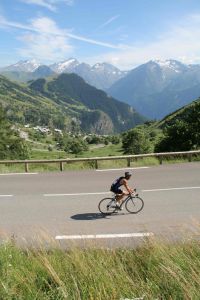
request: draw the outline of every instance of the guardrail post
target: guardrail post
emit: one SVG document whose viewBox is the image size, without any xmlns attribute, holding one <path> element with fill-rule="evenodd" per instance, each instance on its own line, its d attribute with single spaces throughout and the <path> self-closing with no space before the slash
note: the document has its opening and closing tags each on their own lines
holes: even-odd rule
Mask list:
<svg viewBox="0 0 200 300">
<path fill-rule="evenodd" d="M 130 167 L 131 162 L 131 158 L 127 158 L 127 167 Z"/>
<path fill-rule="evenodd" d="M 98 160 L 95 160 L 95 169 L 98 169 Z"/>
<path fill-rule="evenodd" d="M 28 174 L 29 170 L 29 166 L 27 162 L 25 162 L 25 172 L 27 172 Z"/>
<path fill-rule="evenodd" d="M 60 165 L 60 170 L 62 173 L 63 169 L 63 162 L 61 160 Z"/>
<path fill-rule="evenodd" d="M 162 163 L 163 161 L 161 156 L 159 156 L 159 159 L 158 157 L 160 165 L 162 165 Z"/>
<path fill-rule="evenodd" d="M 192 154 L 190 152 L 188 155 L 188 161 L 191 162 L 192 160 Z"/>
</svg>

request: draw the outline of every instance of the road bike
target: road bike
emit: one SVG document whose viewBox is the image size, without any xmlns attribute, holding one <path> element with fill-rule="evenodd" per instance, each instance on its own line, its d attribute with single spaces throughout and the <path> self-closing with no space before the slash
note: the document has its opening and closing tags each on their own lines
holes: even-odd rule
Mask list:
<svg viewBox="0 0 200 300">
<path fill-rule="evenodd" d="M 139 197 L 138 193 L 136 193 L 136 189 L 134 189 L 134 193 L 132 194 L 130 194 L 122 201 L 120 206 L 117 206 L 116 197 L 115 193 L 113 196 L 114 197 L 106 198 L 103 199 L 99 202 L 98 207 L 99 211 L 104 215 L 110 215 L 119 211 L 122 210 L 124 204 L 127 211 L 132 214 L 135 214 L 139 212 L 143 209 L 144 205 L 144 203 L 143 199 Z"/>
</svg>

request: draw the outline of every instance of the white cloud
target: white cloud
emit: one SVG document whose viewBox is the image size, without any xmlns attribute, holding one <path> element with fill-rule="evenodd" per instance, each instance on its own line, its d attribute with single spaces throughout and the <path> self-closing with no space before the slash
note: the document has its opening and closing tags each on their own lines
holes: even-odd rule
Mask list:
<svg viewBox="0 0 200 300">
<path fill-rule="evenodd" d="M 179 23 L 174 25 L 170 27 L 168 31 L 155 38 L 153 41 L 146 43 L 138 43 L 134 45 L 127 47 L 125 45 L 123 49 L 118 50 L 114 51 L 88 59 L 92 63 L 98 61 L 106 61 L 112 63 L 117 66 L 123 69 L 129 69 L 141 64 L 152 59 L 167 59 L 171 58 L 179 60 L 185 63 L 200 63 L 200 13 L 195 15 L 191 15 L 186 18 L 182 19 Z"/>
<path fill-rule="evenodd" d="M 0 16 L 0 26 L 8 27 L 27 30 L 32 32 L 41 33 L 41 29 L 43 31 L 42 32 L 50 35 L 51 36 L 56 36 L 66 38 L 70 38 L 81 41 L 100 46 L 115 49 L 120 49 L 124 46 L 118 45 L 114 45 L 110 43 L 103 42 L 85 37 L 73 34 L 68 30 L 64 29 L 59 29 L 54 21 L 49 18 L 45 17 L 40 18 L 33 20 L 31 24 L 28 25 L 20 23 L 8 21 L 3 17 Z"/>
<path fill-rule="evenodd" d="M 65 58 L 72 53 L 73 47 L 70 42 L 69 39 L 65 33 L 65 31 L 58 28 L 55 22 L 48 18 L 43 17 L 33 20 L 30 27 L 32 32 L 27 32 L 18 38 L 24 42 L 24 47 L 19 49 L 19 53 L 24 57 L 34 58 L 38 59 L 42 61 L 53 61 Z"/>
<path fill-rule="evenodd" d="M 67 5 L 71 5 L 73 4 L 73 0 L 20 0 L 23 2 L 29 4 L 33 4 L 41 6 L 46 8 L 52 11 L 56 11 L 56 8 L 58 4 L 62 2 L 66 4 Z"/>
<path fill-rule="evenodd" d="M 28 34 L 21 37 L 21 39 L 25 44 L 24 48 L 19 49 L 19 52 L 22 57 L 31 58 L 35 58 L 38 60 L 45 62 L 53 62 L 57 60 L 60 60 L 65 58 L 72 53 L 73 48 L 64 38 L 60 37 L 53 37 L 46 34 L 42 34 L 38 35 L 34 34 Z"/>
</svg>

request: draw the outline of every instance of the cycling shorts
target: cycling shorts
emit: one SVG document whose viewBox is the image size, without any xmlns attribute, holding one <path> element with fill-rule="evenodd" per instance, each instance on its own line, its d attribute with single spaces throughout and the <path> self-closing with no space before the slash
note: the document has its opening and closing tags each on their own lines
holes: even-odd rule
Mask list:
<svg viewBox="0 0 200 300">
<path fill-rule="evenodd" d="M 118 188 L 115 188 L 111 189 L 112 192 L 116 194 L 122 194 L 124 192 L 120 189 Z"/>
</svg>

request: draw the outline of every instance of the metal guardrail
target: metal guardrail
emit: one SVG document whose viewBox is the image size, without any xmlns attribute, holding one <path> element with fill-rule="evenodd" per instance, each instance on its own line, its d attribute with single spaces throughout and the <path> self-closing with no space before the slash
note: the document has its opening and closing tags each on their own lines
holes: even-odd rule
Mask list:
<svg viewBox="0 0 200 300">
<path fill-rule="evenodd" d="M 98 169 L 98 161 L 107 160 L 127 160 L 127 167 L 130 167 L 131 161 L 136 160 L 140 158 L 153 157 L 157 158 L 159 161 L 161 165 L 163 160 L 163 159 L 167 157 L 173 157 L 178 156 L 187 157 L 189 162 L 191 162 L 193 154 L 194 155 L 200 154 L 200 150 L 195 151 L 174 152 L 154 153 L 153 153 L 134 155 L 112 156 L 104 157 L 79 158 L 66 159 L 62 159 L 40 160 L 6 160 L 0 161 L 0 164 L 24 164 L 25 168 L 25 172 L 29 172 L 29 164 L 43 164 L 54 163 L 59 164 L 60 168 L 60 171 L 63 171 L 63 164 L 65 163 L 82 162 L 94 162 L 95 168 L 96 169 Z"/>
</svg>

